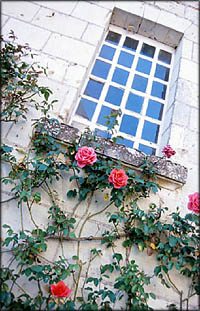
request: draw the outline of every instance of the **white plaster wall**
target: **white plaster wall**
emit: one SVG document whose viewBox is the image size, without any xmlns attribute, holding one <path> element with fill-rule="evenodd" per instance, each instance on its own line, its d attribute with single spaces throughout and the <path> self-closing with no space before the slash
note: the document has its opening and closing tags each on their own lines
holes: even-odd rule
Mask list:
<svg viewBox="0 0 200 311">
<path fill-rule="evenodd" d="M 172 211 L 176 206 L 180 206 L 184 215 L 187 211 L 188 194 L 198 191 L 198 149 L 198 108 L 198 17 L 199 9 L 196 1 L 60 1 L 2 1 L 2 34 L 6 37 L 12 28 L 21 44 L 28 42 L 33 52 L 37 54 L 36 59 L 42 66 L 48 66 L 48 77 L 40 77 L 40 83 L 51 88 L 54 93 L 54 98 L 58 99 L 52 114 L 61 121 L 67 121 L 69 111 L 71 111 L 77 101 L 80 90 L 89 69 L 102 38 L 109 24 L 114 6 L 162 25 L 179 31 L 183 33 L 182 39 L 176 50 L 175 61 L 169 95 L 167 113 L 163 122 L 162 135 L 160 142 L 160 149 L 169 142 L 176 151 L 176 155 L 172 157 L 174 161 L 188 168 L 188 176 L 186 184 L 182 188 L 172 191 L 163 189 L 160 194 L 163 204 L 169 206 Z M 22 122 L 14 126 L 7 124 L 2 126 L 2 141 L 6 144 L 27 149 L 30 142 L 31 130 L 31 122 Z M 152 301 L 152 306 L 158 309 L 165 308 L 168 302 L 177 302 L 178 296 L 171 290 L 167 297 L 162 288 L 155 284 L 159 299 Z M 18 230 L 18 225 L 11 200 L 2 210 L 2 224 L 9 221 Z M 83 235 L 91 235 L 91 231 L 100 235 L 105 225 L 105 219 L 98 218 L 89 225 Z M 39 210 L 42 214 L 38 214 L 38 208 L 32 211 L 38 222 L 44 225 L 49 203 L 43 194 L 44 200 Z M 66 200 L 67 188 L 72 186 L 59 181 L 58 189 L 62 199 Z M 51 241 L 48 251 L 50 256 L 55 257 L 59 254 L 50 251 L 55 248 L 57 241 Z M 69 205 L 61 204 L 66 213 L 71 212 L 73 201 Z M 150 263 L 143 262 L 143 255 L 137 254 L 137 260 L 146 266 Z M 3 200 L 10 195 L 7 189 L 2 188 Z M 85 250 L 85 243 L 81 255 L 87 259 L 88 254 Z M 104 253 L 104 260 L 109 262 L 110 253 Z M 198 304 L 195 297 L 192 304 L 194 310 Z M 78 215 L 82 222 L 82 217 L 79 210 Z M 27 133 L 27 137 L 20 134 Z M 178 278 L 178 283 L 183 282 Z M 153 196 L 152 200 L 158 200 Z"/>
</svg>

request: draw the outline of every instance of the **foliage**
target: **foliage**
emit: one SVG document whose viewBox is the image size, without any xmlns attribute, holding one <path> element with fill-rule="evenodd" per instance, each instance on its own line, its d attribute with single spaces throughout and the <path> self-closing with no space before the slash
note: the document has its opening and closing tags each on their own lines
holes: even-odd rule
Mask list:
<svg viewBox="0 0 200 311">
<path fill-rule="evenodd" d="M 32 58 L 34 57 L 30 53 L 30 49 L 28 45 L 23 46 L 15 43 L 16 38 L 13 31 L 11 31 L 8 39 L 14 41 L 14 43 L 10 41 L 5 41 L 1 36 L 1 43 L 2 47 L 1 52 L 1 82 L 2 94 L 1 121 L 8 122 L 12 121 L 16 123 L 21 118 L 27 119 L 26 115 L 30 108 L 30 104 L 33 103 L 36 109 L 40 109 L 45 116 L 51 107 L 54 101 L 50 103 L 48 101 L 49 97 L 52 92 L 49 88 L 40 86 L 38 85 L 37 80 L 40 74 L 45 73 L 45 69 L 40 67 L 39 65 L 26 63 L 24 59 L 29 53 Z M 36 95 L 43 97 L 43 100 L 39 102 L 35 100 Z"/>
<path fill-rule="evenodd" d="M 22 46 L 2 40 L 3 46 L 1 54 L 3 98 L 2 121 L 7 122 L 20 122 L 21 118 L 25 118 L 31 103 L 41 112 L 42 118 L 35 120 L 33 124 L 35 129 L 29 150 L 25 154 L 22 160 L 18 160 L 14 154 L 14 148 L 3 144 L 0 151 L 3 162 L 9 166 L 9 174 L 1 178 L 2 183 L 8 186 L 13 196 L 3 203 L 13 200 L 20 211 L 20 219 L 21 229 L 17 233 L 9 224 L 4 224 L 3 228 L 7 231 L 7 236 L 2 244 L 3 251 L 11 253 L 11 259 L 8 265 L 1 268 L 1 310 L 78 310 L 112 310 L 117 302 L 123 299 L 125 310 L 152 310 L 149 306 L 149 298 L 156 299 L 156 295 L 148 290 L 151 280 L 156 278 L 163 286 L 173 288 L 181 298 L 181 304 L 200 292 L 198 279 L 199 241 L 198 216 L 191 213 L 181 216 L 179 208 L 165 218 L 168 209 L 151 204 L 145 211 L 139 207 L 140 200 L 149 197 L 151 193 L 157 194 L 160 188 L 157 182 L 155 169 L 147 156 L 141 167 L 141 172 L 137 172 L 129 168 L 125 168 L 122 163 L 111 158 L 98 155 L 96 162 L 80 169 L 75 159 L 79 146 L 75 143 L 64 147 L 48 134 L 43 122 L 59 122 L 54 119 L 50 119 L 47 114 L 52 105 L 49 101 L 52 92 L 47 88 L 41 87 L 36 83 L 41 72 L 35 70 L 33 65 L 29 65 L 22 59 L 29 50 L 27 46 Z M 80 244 L 82 240 L 87 241 L 94 240 L 94 237 L 82 237 L 83 228 L 87 225 L 88 220 L 101 214 L 107 214 L 108 223 L 114 229 L 106 230 L 100 238 L 102 248 L 109 249 L 112 253 L 112 261 L 99 266 L 99 275 L 90 274 L 92 263 L 98 258 L 100 263 L 103 255 L 102 250 L 92 249 L 88 262 L 83 262 L 80 255 Z M 57 184 L 65 176 L 69 177 L 67 183 L 73 187 L 66 194 L 66 199 L 77 202 L 72 212 L 66 215 L 62 207 L 63 203 L 55 189 Z M 44 201 L 44 195 L 48 195 L 51 202 L 48 212 L 48 223 L 41 228 L 37 224 L 32 213 L 33 206 L 38 206 Z M 147 275 L 132 258 L 132 252 L 142 251 L 147 257 L 153 254 L 156 264 L 152 275 Z M 73 289 L 73 296 L 62 298 L 53 296 L 49 285 L 57 283 L 61 280 L 67 281 L 68 287 Z M 187 298 L 183 299 L 183 294 L 172 279 L 170 273 L 172 269 L 191 280 Z M 116 189 L 108 178 L 113 169 L 123 170 L 127 177 L 127 185 Z M 48 244 L 50 239 L 59 239 L 61 254 L 58 260 L 50 261 L 47 257 Z M 81 146 L 95 146 L 95 152 L 102 148 L 97 142 L 96 136 L 87 128 L 80 138 Z M 88 212 L 94 195 L 96 191 L 104 192 L 104 207 L 92 214 Z M 75 234 L 77 226 L 76 210 L 86 201 L 88 206 L 78 233 Z M 114 135 L 114 128 L 117 124 L 117 117 L 121 113 L 113 112 L 107 119 L 108 130 Z M 28 230 L 24 228 L 23 212 L 27 207 L 34 229 Z M 63 244 L 72 242 L 76 243 L 76 254 L 65 256 Z M 28 293 L 22 286 L 20 281 L 25 278 L 36 289 L 36 295 Z M 116 241 L 121 242 L 125 255 L 116 251 Z M 34 98 L 35 94 L 45 98 L 38 102 Z M 83 286 L 80 286 L 80 278 L 84 274 Z M 14 287 L 21 293 L 15 294 Z M 13 32 L 10 39 L 15 39 Z M 107 211 L 112 205 L 112 212 Z M 113 286 L 108 286 L 109 279 Z M 77 295 L 81 290 L 81 296 Z"/>
</svg>

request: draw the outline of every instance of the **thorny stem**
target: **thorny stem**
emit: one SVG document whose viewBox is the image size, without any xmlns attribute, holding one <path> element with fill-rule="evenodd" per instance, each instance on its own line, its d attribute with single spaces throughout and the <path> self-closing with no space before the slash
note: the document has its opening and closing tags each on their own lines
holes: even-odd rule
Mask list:
<svg viewBox="0 0 200 311">
<path fill-rule="evenodd" d="M 176 286 L 171 279 L 168 273 L 166 273 L 167 278 L 168 280 L 177 292 L 180 296 L 182 293 Z"/>
<path fill-rule="evenodd" d="M 76 180 L 76 186 L 77 184 L 79 195 L 80 193 L 80 186 L 77 180 L 78 179 L 74 179 Z M 75 177 L 76 173 L 74 167 L 72 167 L 72 169 Z"/>
<path fill-rule="evenodd" d="M 77 282 L 75 278 L 74 271 L 72 271 L 72 275 L 74 283 L 77 284 Z"/>
<path fill-rule="evenodd" d="M 18 196 L 14 196 L 14 197 L 1 201 L 0 204 L 6 203 L 10 201 L 18 198 Z"/>
<path fill-rule="evenodd" d="M 24 294 L 28 294 L 16 281 L 15 284 Z"/>
<path fill-rule="evenodd" d="M 73 217 L 77 209 L 81 202 L 82 201 L 78 201 L 75 206 L 74 205 L 73 211 L 71 215 L 71 217 Z"/>
<path fill-rule="evenodd" d="M 40 297 L 43 297 L 43 293 L 40 285 L 40 281 L 38 278 L 37 282 L 40 295 Z M 40 300 L 40 311 L 41 309 L 42 303 Z"/>
<path fill-rule="evenodd" d="M 82 231 L 86 222 L 93 217 L 100 214 L 106 210 L 113 202 L 112 200 L 108 205 L 107 205 L 101 210 L 100 211 L 93 214 L 89 214 L 84 221 L 81 227 L 79 232 L 79 236 L 78 237 L 80 238 Z M 82 266 L 80 266 L 80 269 L 77 281 L 74 297 L 74 301 L 75 301 L 77 292 L 80 279 L 81 269 L 82 271 Z M 79 259 L 80 251 L 80 241 L 78 241 L 77 250 L 77 256 Z"/>
<path fill-rule="evenodd" d="M 16 279 L 15 279 L 12 284 L 10 290 L 11 293 L 12 291 L 12 290 L 16 282 Z M 23 266 L 23 264 L 20 268 L 19 273 L 20 276 Z"/>
<path fill-rule="evenodd" d="M 63 239 L 62 232 L 59 232 L 59 239 L 61 247 L 62 255 L 65 259 L 63 244 Z M 58 229 L 59 229 L 59 228 L 58 227 Z"/>
<path fill-rule="evenodd" d="M 87 203 L 87 207 L 84 214 L 83 213 L 82 219 L 86 214 L 87 216 L 88 209 L 89 211 L 90 204 L 91 204 L 94 192 L 91 192 L 91 194 L 89 198 L 88 199 Z M 77 224 L 75 228 L 76 229 L 78 227 L 81 220 L 80 218 L 80 220 Z"/>
<path fill-rule="evenodd" d="M 101 210 L 100 211 L 93 214 L 89 214 L 84 221 L 80 229 L 78 238 L 80 238 L 82 231 L 86 222 L 93 217 L 98 215 L 105 211 L 114 201 L 112 201 Z M 79 251 L 80 245 L 80 241 L 78 241 L 77 252 L 77 257 L 79 257 L 79 255 L 80 249 Z"/>
<path fill-rule="evenodd" d="M 180 295 L 180 311 L 182 311 L 182 298 L 183 292 L 181 290 Z"/>
<path fill-rule="evenodd" d="M 52 191 L 49 186 L 47 182 L 46 183 L 46 179 L 44 182 L 48 190 L 48 193 L 54 205 L 56 205 L 56 201 L 53 195 Z"/>
<path fill-rule="evenodd" d="M 90 254 L 89 262 L 88 265 L 85 276 L 83 284 L 81 289 L 82 297 L 85 303 L 83 291 L 86 283 L 86 281 L 88 277 L 90 267 L 91 263 L 98 255 L 97 253 L 92 259 L 92 255 Z"/>
<path fill-rule="evenodd" d="M 80 268 L 77 279 L 76 284 L 74 295 L 73 302 L 75 302 L 76 297 L 78 289 L 78 287 L 79 283 L 82 270 L 82 264 L 79 265 Z"/>
<path fill-rule="evenodd" d="M 21 224 L 22 232 L 24 232 L 23 219 L 22 206 L 22 202 L 19 203 L 20 207 L 20 216 Z"/>
<path fill-rule="evenodd" d="M 102 240 L 106 237 L 96 237 L 92 236 L 86 237 L 80 237 L 76 238 L 64 237 L 63 235 L 62 240 L 71 241 L 81 242 L 82 241 Z M 126 237 L 129 235 L 126 233 L 122 234 L 120 234 L 113 238 L 119 239 L 118 238 Z M 55 235 L 51 235 L 53 236 L 48 236 L 47 239 L 59 239 L 59 237 Z"/>
<path fill-rule="evenodd" d="M 129 247 L 130 246 L 126 247 L 125 251 L 126 249 L 126 265 L 130 264 L 129 263 L 129 259 L 130 253 L 131 248 Z"/>
<path fill-rule="evenodd" d="M 41 296 L 43 296 L 43 294 L 40 283 L 40 282 L 39 278 L 37 281 L 38 285 L 39 293 L 40 291 Z"/>
<path fill-rule="evenodd" d="M 9 269 L 11 265 L 15 259 L 15 258 L 14 256 L 8 266 Z"/>
<path fill-rule="evenodd" d="M 33 204 L 34 200 L 33 200 L 30 206 L 28 201 L 27 200 L 27 205 L 31 219 L 31 220 L 36 228 L 38 229 L 39 227 L 35 222 L 33 218 L 32 211 L 31 213 L 31 208 Z"/>
<path fill-rule="evenodd" d="M 187 301 L 187 305 L 186 310 L 188 310 L 188 305 L 189 299 L 195 295 L 197 294 L 195 292 L 186 298 L 182 300 L 182 303 L 186 301 Z"/>
</svg>

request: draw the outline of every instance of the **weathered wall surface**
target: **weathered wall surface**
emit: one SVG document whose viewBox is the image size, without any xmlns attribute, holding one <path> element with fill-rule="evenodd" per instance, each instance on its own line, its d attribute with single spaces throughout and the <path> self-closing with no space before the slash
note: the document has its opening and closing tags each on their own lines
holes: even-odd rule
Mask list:
<svg viewBox="0 0 200 311">
<path fill-rule="evenodd" d="M 70 113 L 77 102 L 82 84 L 87 77 L 87 73 L 94 59 L 103 35 L 106 31 L 110 22 L 114 7 L 151 21 L 155 24 L 182 33 L 175 53 L 175 60 L 170 88 L 166 114 L 162 128 L 162 134 L 160 142 L 160 152 L 167 143 L 171 144 L 176 151 L 173 161 L 178 163 L 188 168 L 188 176 L 185 186 L 176 187 L 173 182 L 164 183 L 159 195 L 154 196 L 148 201 L 168 206 L 172 212 L 176 206 L 180 206 L 183 214 L 187 212 L 188 194 L 198 191 L 198 149 L 198 16 L 199 12 L 198 1 L 82 1 L 2 1 L 2 33 L 6 37 L 10 30 L 14 31 L 20 43 L 28 43 L 36 55 L 35 60 L 44 66 L 48 66 L 48 77 L 40 77 L 40 83 L 49 87 L 54 93 L 53 98 L 57 99 L 52 115 L 62 122 L 68 122 Z M 6 125 L 2 127 L 2 141 L 6 144 L 27 150 L 32 133 L 31 120 L 34 116 L 34 111 L 29 117 L 28 121 L 22 121 L 18 124 Z M 177 302 L 178 296 L 171 290 L 163 293 L 163 288 L 157 284 L 153 284 L 158 299 L 152 302 L 152 307 L 165 309 L 167 303 Z M 73 208 L 76 204 L 76 199 L 66 202 L 66 194 L 69 189 L 73 189 L 73 184 L 65 184 L 66 176 L 56 185 L 62 207 L 66 214 L 73 212 Z M 99 235 L 109 226 L 103 216 L 98 216 L 89 222 L 82 232 L 82 236 Z M 11 201 L 2 208 L 2 223 L 9 223 L 17 230 L 19 226 L 17 218 L 19 212 Z M 44 226 L 47 221 L 47 213 L 50 203 L 43 193 L 42 203 L 33 209 L 33 214 L 38 224 Z M 149 258 L 145 259 L 136 248 L 133 255 L 151 275 L 152 269 Z M 92 242 L 82 242 L 80 253 L 83 261 L 88 260 L 89 248 L 101 246 Z M 50 259 L 58 258 L 58 241 L 52 240 L 49 244 L 47 252 Z M 91 206 L 94 212 L 100 208 L 103 201 L 102 192 L 93 198 Z M 83 215 L 88 206 L 83 206 L 75 212 L 80 220 L 79 228 L 84 219 Z M 76 243 L 72 243 L 65 248 L 66 255 L 75 253 Z M 10 194 L 7 188 L 2 188 L 2 199 L 9 198 Z M 104 252 L 103 263 L 109 262 L 110 255 L 108 251 Z M 177 277 L 177 284 L 184 287 L 188 283 Z M 192 300 L 192 308 L 196 310 L 197 302 L 197 297 Z M 2 175 L 6 174 L 7 167 L 2 167 Z M 118 16 L 117 24 L 123 21 L 123 17 Z M 141 202 L 141 206 L 146 206 L 146 202 Z M 15 155 L 20 158 L 20 154 Z"/>
</svg>

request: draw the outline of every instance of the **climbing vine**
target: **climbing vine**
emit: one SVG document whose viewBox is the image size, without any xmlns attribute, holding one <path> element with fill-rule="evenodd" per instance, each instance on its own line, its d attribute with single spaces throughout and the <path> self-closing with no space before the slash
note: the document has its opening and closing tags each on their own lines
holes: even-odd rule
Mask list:
<svg viewBox="0 0 200 311">
<path fill-rule="evenodd" d="M 139 172 L 124 166 L 121 162 L 100 154 L 99 149 L 103 147 L 97 143 L 96 136 L 88 128 L 80 137 L 79 143 L 75 142 L 64 146 L 50 135 L 44 126 L 45 123 L 60 122 L 50 118 L 48 114 L 54 103 L 50 99 L 52 92 L 49 88 L 38 86 L 38 77 L 46 72 L 44 68 L 36 68 L 36 64 L 28 64 L 22 59 L 30 51 L 29 47 L 16 44 L 12 31 L 8 42 L 2 38 L 1 62 L 2 70 L 1 74 L 3 93 L 2 100 L 1 121 L 17 123 L 26 118 L 31 106 L 40 111 L 41 117 L 33 120 L 34 131 L 28 151 L 19 150 L 5 144 L 1 145 L 1 160 L 8 168 L 8 175 L 0 177 L 2 184 L 8 188 L 11 195 L 7 200 L 2 201 L 2 214 L 9 201 L 13 201 L 13 207 L 20 212 L 19 228 L 17 232 L 8 224 L 2 224 L 6 236 L 2 243 L 2 254 L 10 254 L 8 264 L 1 267 L 1 310 L 113 310 L 122 301 L 123 310 L 153 310 L 149 305 L 149 298 L 156 299 L 156 295 L 148 289 L 153 279 L 162 286 L 173 289 L 180 298 L 180 311 L 186 301 L 186 309 L 189 310 L 189 299 L 200 292 L 199 281 L 199 231 L 198 227 L 199 199 L 198 193 L 189 196 L 189 211 L 185 216 L 181 216 L 179 207 L 173 213 L 168 213 L 168 208 L 151 204 L 144 210 L 139 207 L 140 200 L 150 197 L 151 193 L 157 194 L 160 189 L 156 176 L 156 171 L 147 156 L 141 166 Z M 106 214 L 108 227 L 100 236 L 83 236 L 84 229 L 88 226 L 89 221 Z M 144 253 L 144 257 L 154 255 L 155 266 L 152 275 L 148 275 L 134 260 L 134 249 Z M 38 225 L 33 213 L 36 206 L 40 208 L 46 195 L 50 203 L 46 224 Z M 172 269 L 183 275 L 191 282 L 187 293 L 183 293 L 171 276 Z M 56 260 L 50 260 L 48 256 L 48 245 L 52 239 L 59 241 L 60 254 Z M 90 248 L 89 260 L 83 261 L 81 251 L 81 243 L 89 243 L 97 241 L 100 248 Z M 61 201 L 56 185 L 64 178 L 66 187 L 66 201 Z M 115 113 L 107 117 L 109 130 L 113 135 L 117 115 Z M 102 205 L 93 211 L 95 193 L 102 193 Z M 110 262 L 101 265 L 105 249 L 111 252 Z M 169 145 L 162 151 L 169 159 L 175 152 Z M 31 288 L 36 288 L 35 294 L 31 294 L 22 284 L 32 284 Z M 76 202 L 69 214 L 63 208 L 63 203 L 72 205 Z M 27 227 L 26 211 L 28 212 L 33 229 Z M 70 243 L 75 243 L 74 253 L 67 252 Z M 95 275 L 92 271 L 93 262 L 99 265 Z M 84 208 L 82 219 L 77 216 L 79 210 Z M 17 159 L 16 151 L 23 154 L 23 159 Z"/>
</svg>

